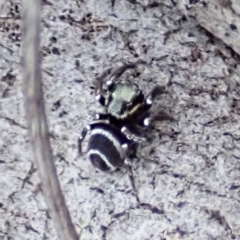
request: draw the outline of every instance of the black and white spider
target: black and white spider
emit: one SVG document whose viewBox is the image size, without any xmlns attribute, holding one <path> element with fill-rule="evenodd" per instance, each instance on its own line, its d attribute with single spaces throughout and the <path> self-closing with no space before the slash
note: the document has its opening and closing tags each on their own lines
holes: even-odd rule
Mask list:
<svg viewBox="0 0 240 240">
<path fill-rule="evenodd" d="M 94 120 L 86 127 L 84 128 L 78 141 L 79 150 L 80 154 L 82 151 L 81 145 L 88 131 L 90 132 L 90 137 L 87 150 L 87 155 L 92 164 L 97 168 L 103 171 L 113 171 L 125 163 L 129 163 L 129 155 L 133 150 L 137 143 L 147 141 L 140 133 L 139 129 L 150 126 L 151 118 L 149 111 L 156 96 L 164 91 L 164 87 L 157 86 L 145 97 L 139 86 L 127 80 L 120 80 L 121 75 L 128 69 L 136 67 L 136 63 L 129 63 L 117 69 L 111 74 L 109 79 L 106 83 L 108 89 L 104 95 L 102 88 L 103 84 L 104 73 L 98 80 L 97 94 L 96 98 L 105 109 L 105 113 L 97 113 Z"/>
</svg>

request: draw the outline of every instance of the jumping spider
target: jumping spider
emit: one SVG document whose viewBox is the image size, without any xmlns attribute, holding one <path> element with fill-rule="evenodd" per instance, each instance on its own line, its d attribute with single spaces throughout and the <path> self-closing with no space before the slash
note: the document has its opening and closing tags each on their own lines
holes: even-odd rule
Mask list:
<svg viewBox="0 0 240 240">
<path fill-rule="evenodd" d="M 120 76 L 128 69 L 136 67 L 136 63 L 129 63 L 117 69 L 110 75 L 109 80 L 106 82 L 107 88 L 105 95 L 102 90 L 103 82 L 101 78 L 98 79 L 98 86 L 96 90 L 97 93 L 96 98 L 105 109 L 105 113 L 97 113 L 94 120 L 86 127 L 82 131 L 81 136 L 78 141 L 79 150 L 80 154 L 82 151 L 81 145 L 88 131 L 90 131 L 90 137 L 87 150 L 87 155 L 93 165 L 94 166 L 102 171 L 113 171 L 121 166 L 125 163 L 129 163 L 129 156 L 136 145 L 138 143 L 146 141 L 146 138 L 142 137 L 138 128 L 150 127 L 151 119 L 149 111 L 156 96 L 164 92 L 164 87 L 159 86 L 155 86 L 149 94 L 145 97 L 138 85 L 133 83 L 128 80 L 119 80 Z"/>
</svg>

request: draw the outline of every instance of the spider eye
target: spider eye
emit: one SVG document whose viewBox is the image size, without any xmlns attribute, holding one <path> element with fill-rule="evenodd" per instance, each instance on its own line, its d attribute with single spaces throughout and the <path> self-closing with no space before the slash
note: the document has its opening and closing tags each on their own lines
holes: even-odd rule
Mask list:
<svg viewBox="0 0 240 240">
<path fill-rule="evenodd" d="M 115 84 L 111 83 L 107 85 L 107 88 L 109 92 L 112 92 L 114 87 L 114 85 Z"/>
</svg>

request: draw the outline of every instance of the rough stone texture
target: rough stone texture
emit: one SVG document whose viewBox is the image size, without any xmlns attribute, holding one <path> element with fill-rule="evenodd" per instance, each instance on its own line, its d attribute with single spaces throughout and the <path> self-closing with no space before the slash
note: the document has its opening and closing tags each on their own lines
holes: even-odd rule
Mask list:
<svg viewBox="0 0 240 240">
<path fill-rule="evenodd" d="M 187 21 L 173 4 L 173 1 L 147 1 L 116 1 L 113 10 L 110 1 L 105 0 L 101 1 L 47 0 L 44 4 L 42 14 L 43 78 L 47 112 L 56 164 L 64 193 L 76 227 L 82 240 L 108 239 L 154 240 L 197 239 L 240 239 L 240 199 L 239 195 L 240 121 L 239 58 L 202 29 L 194 19 Z M 57 239 L 56 234 L 40 191 L 38 175 L 32 161 L 24 116 L 20 59 L 20 1 L 10 1 L 0 0 L 0 89 L 1 93 L 0 108 L 0 190 L 0 239 Z M 139 67 L 139 76 L 134 78 L 146 93 L 156 84 L 166 85 L 168 93 L 162 95 L 156 103 L 153 112 L 159 109 L 165 111 L 176 120 L 156 122 L 154 130 L 149 133 L 150 141 L 138 148 L 138 159 L 133 159 L 133 170 L 140 203 L 135 199 L 128 175 L 124 170 L 110 174 L 96 173 L 84 156 L 80 158 L 77 154 L 77 139 L 81 130 L 89 121 L 93 113 L 99 110 L 99 105 L 95 103 L 93 92 L 90 87 L 95 76 L 109 66 L 115 68 L 123 61 L 133 61 L 140 59 L 147 61 L 149 65 Z"/>
<path fill-rule="evenodd" d="M 240 26 L 240 17 L 239 13 L 240 7 L 240 2 L 232 0 L 218 0 L 196 1 L 182 0 L 178 2 L 178 6 L 181 12 L 185 15 L 190 18 L 196 18 L 199 24 L 208 31 L 216 37 L 220 39 L 240 55 L 240 36 L 239 32 Z"/>
</svg>

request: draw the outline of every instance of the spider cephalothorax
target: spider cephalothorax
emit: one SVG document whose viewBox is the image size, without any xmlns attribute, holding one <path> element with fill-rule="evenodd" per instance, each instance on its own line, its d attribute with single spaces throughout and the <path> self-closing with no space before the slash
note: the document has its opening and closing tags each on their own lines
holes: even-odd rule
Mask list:
<svg viewBox="0 0 240 240">
<path fill-rule="evenodd" d="M 107 90 L 105 94 L 101 91 L 97 91 L 98 93 L 96 97 L 97 99 L 105 109 L 105 113 L 97 113 L 94 121 L 87 127 L 83 129 L 81 136 L 79 139 L 79 150 L 81 153 L 81 144 L 88 131 L 91 131 L 88 146 L 88 157 L 95 167 L 103 171 L 114 170 L 124 164 L 124 162 L 129 162 L 128 160 L 129 152 L 131 152 L 132 148 L 135 144 L 147 140 L 140 134 L 139 127 L 149 126 L 151 118 L 148 111 L 151 107 L 154 99 L 156 95 L 162 92 L 163 88 L 158 86 L 156 87 L 145 97 L 143 93 L 135 83 L 134 85 L 131 81 L 125 80 L 119 80 L 119 78 L 126 69 L 135 67 L 136 64 L 128 64 L 114 71 L 107 82 Z M 98 89 L 102 89 L 102 85 L 100 84 Z"/>
<path fill-rule="evenodd" d="M 113 116 L 117 119 L 122 120 L 130 118 L 139 111 L 141 107 L 145 102 L 144 96 L 142 92 L 137 85 L 125 80 L 126 81 L 119 81 L 115 83 L 111 83 L 108 87 L 108 94 L 106 98 L 106 104 L 105 102 L 106 112 L 109 114 Z"/>
</svg>

